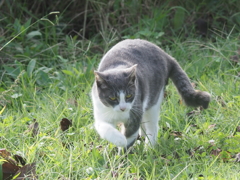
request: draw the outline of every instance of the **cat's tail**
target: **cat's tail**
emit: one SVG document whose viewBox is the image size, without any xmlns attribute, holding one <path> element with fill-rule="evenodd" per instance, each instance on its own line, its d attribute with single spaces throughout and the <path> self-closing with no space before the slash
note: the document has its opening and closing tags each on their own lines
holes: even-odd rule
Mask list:
<svg viewBox="0 0 240 180">
<path fill-rule="evenodd" d="M 172 80 L 177 88 L 179 93 L 183 99 L 186 105 L 196 107 L 201 106 L 205 109 L 209 107 L 208 106 L 210 101 L 210 94 L 207 92 L 195 90 L 194 89 L 187 75 L 180 66 L 175 60 L 171 58 L 171 69 L 169 73 L 169 75 Z"/>
</svg>

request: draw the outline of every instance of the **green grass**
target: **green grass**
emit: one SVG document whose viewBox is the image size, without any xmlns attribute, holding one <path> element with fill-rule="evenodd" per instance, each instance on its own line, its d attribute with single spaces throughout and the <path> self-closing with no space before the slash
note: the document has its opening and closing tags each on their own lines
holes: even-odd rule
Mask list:
<svg viewBox="0 0 240 180">
<path fill-rule="evenodd" d="M 21 154 L 26 158 L 28 163 L 37 161 L 37 173 L 40 179 L 56 179 L 60 178 L 81 179 L 162 179 L 201 179 L 201 175 L 205 179 L 238 179 L 240 165 L 231 158 L 225 162 L 223 156 L 234 155 L 240 152 L 240 132 L 233 134 L 239 124 L 240 90 L 239 78 L 237 74 L 239 70 L 239 65 L 233 65 L 229 60 L 238 48 L 237 40 L 234 36 L 227 39 L 219 39 L 215 43 L 193 42 L 175 43 L 168 52 L 178 59 L 193 81 L 197 84 L 197 89 L 211 92 L 212 98 L 209 109 L 202 111 L 190 118 L 185 114 L 193 110 L 179 103 L 179 97 L 172 83 L 167 87 L 168 96 L 163 103 L 161 112 L 160 130 L 158 138 L 158 146 L 154 149 L 144 150 L 142 144 L 134 146 L 134 152 L 127 157 L 117 155 L 114 146 L 99 138 L 93 127 L 93 120 L 91 100 L 89 94 L 93 80 L 93 70 L 99 60 L 95 57 L 87 58 L 92 62 L 86 63 L 80 62 L 66 63 L 59 69 L 54 68 L 43 77 L 49 79 L 49 83 L 45 84 L 37 83 L 38 76 L 33 74 L 40 69 L 34 68 L 32 77 L 27 76 L 27 72 L 20 77 L 17 85 L 13 88 L 14 92 L 7 93 L 7 95 L 22 94 L 16 98 L 5 96 L 6 100 L 10 101 L 1 115 L 0 127 L 1 131 L 0 147 L 17 154 Z M 39 133 L 36 137 L 32 137 L 31 133 L 26 133 L 29 123 L 36 119 L 40 126 Z M 74 125 L 66 132 L 62 132 L 59 125 L 62 118 L 72 119 Z M 213 156 L 210 151 L 219 147 L 224 155 Z M 181 136 L 173 136 L 173 131 L 181 132 Z M 216 145 L 210 146 L 209 140 L 214 140 Z M 62 143 L 70 144 L 65 148 Z M 215 127 L 209 128 L 214 123 Z M 60 78 L 56 78 L 57 74 Z M 200 149 L 196 150 L 200 145 Z"/>
<path fill-rule="evenodd" d="M 186 6 L 177 4 L 172 9 L 165 5 L 171 2 L 167 0 L 161 8 L 161 15 L 155 5 L 150 14 L 139 4 L 135 5 L 132 1 L 127 2 L 129 6 L 138 7 L 131 13 L 119 4 L 115 5 L 116 10 L 112 16 L 108 16 L 110 8 L 105 12 L 106 4 L 89 1 L 89 7 L 93 6 L 96 13 L 87 15 L 100 18 L 98 24 L 100 32 L 96 34 L 85 29 L 84 33 L 95 34 L 89 39 L 82 39 L 77 36 L 70 36 L 64 33 L 58 23 L 64 20 L 64 13 L 59 14 L 50 20 L 41 20 L 34 24 L 36 18 L 24 21 L 24 13 L 13 21 L 10 17 L 14 17 L 14 12 L 10 16 L 0 20 L 6 27 L 5 33 L 0 39 L 1 49 L 0 86 L 0 149 L 4 148 L 13 154 L 18 154 L 25 158 L 27 164 L 37 162 L 37 174 L 40 179 L 133 179 L 167 179 L 214 179 L 239 179 L 240 167 L 234 156 L 240 152 L 240 132 L 235 131 L 240 125 L 239 109 L 240 105 L 240 87 L 239 74 L 240 70 L 239 55 L 239 27 L 228 24 L 228 29 L 223 29 L 219 24 L 219 18 L 227 19 L 223 11 L 218 11 L 213 24 L 215 29 L 211 38 L 201 38 L 196 35 L 189 17 L 193 13 Z M 212 98 L 209 108 L 204 111 L 187 107 L 180 103 L 180 98 L 172 82 L 166 88 L 167 96 L 162 104 L 159 125 L 158 144 L 155 149 L 145 150 L 143 143 L 135 143 L 133 153 L 126 156 L 117 154 L 115 146 L 100 138 L 93 127 L 93 116 L 90 92 L 94 78 L 93 71 L 97 66 L 104 52 L 119 40 L 119 36 L 123 38 L 143 38 L 162 46 L 165 51 L 177 59 L 190 78 L 192 82 L 196 84 L 196 89 L 207 91 L 211 94 Z M 67 131 L 63 132 L 60 127 L 60 121 L 64 118 L 72 120 L 72 125 Z M 29 124 L 33 123 L 35 118 L 39 125 L 39 135 L 33 136 L 29 130 Z M 122 22 L 121 13 L 130 18 L 123 27 L 113 30 L 112 25 Z M 195 9 L 200 11 L 204 6 L 204 4 L 195 4 Z M 233 56 L 238 57 L 238 64 L 232 61 Z M 217 149 L 221 150 L 220 154 L 214 155 Z M 153 2 L 149 0 L 146 7 L 150 6 Z M 190 112 L 194 113 L 190 117 L 186 114 Z M 137 18 L 139 23 L 133 24 Z M 139 16 L 140 11 L 143 15 Z"/>
</svg>

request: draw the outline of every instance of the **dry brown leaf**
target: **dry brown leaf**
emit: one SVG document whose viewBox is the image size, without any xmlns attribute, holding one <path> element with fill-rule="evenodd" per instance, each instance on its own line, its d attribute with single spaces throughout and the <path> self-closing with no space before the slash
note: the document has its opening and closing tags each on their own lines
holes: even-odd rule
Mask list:
<svg viewBox="0 0 240 180">
<path fill-rule="evenodd" d="M 3 164 L 0 166 L 2 166 L 3 180 L 9 180 L 13 178 L 11 177 L 17 176 L 16 180 L 22 180 L 27 178 L 30 180 L 35 180 L 36 178 L 35 163 L 25 165 L 26 163 L 26 162 L 23 157 L 19 156 L 20 155 L 15 155 L 12 157 L 11 158 L 11 153 L 9 152 L 5 149 L 0 149 L 0 156 L 5 160 Z M 25 166 L 22 166 L 24 167 L 19 166 L 19 163 Z"/>
<path fill-rule="evenodd" d="M 64 131 L 68 130 L 71 125 L 72 127 L 72 120 L 66 119 L 68 118 L 63 118 L 60 123 L 61 130 Z"/>
<path fill-rule="evenodd" d="M 11 157 L 11 153 L 9 152 L 5 149 L 0 149 L 0 156 L 2 157 L 8 162 L 14 165 L 17 165 L 18 164 L 17 161 L 16 161 Z"/>
<path fill-rule="evenodd" d="M 5 149 L 0 149 L 0 156 L 4 158 L 9 158 L 7 157 L 11 156 L 11 153 L 9 152 Z"/>
<path fill-rule="evenodd" d="M 223 151 L 221 149 L 217 148 L 218 149 L 214 149 L 209 153 L 212 155 L 217 156 Z"/>
<path fill-rule="evenodd" d="M 12 179 L 12 178 L 16 172 L 20 169 L 20 166 L 18 166 L 14 164 L 13 164 L 10 162 L 5 162 L 2 164 L 2 168 L 3 178 L 4 180 L 8 180 Z"/>
<path fill-rule="evenodd" d="M 182 137 L 182 132 L 175 131 L 171 131 L 170 135 L 172 135 L 176 137 Z"/>
<path fill-rule="evenodd" d="M 33 119 L 33 123 L 28 126 L 28 130 L 25 131 L 25 133 L 30 133 L 31 131 L 32 137 L 33 137 L 37 136 L 39 133 L 39 123 L 35 120 L 37 119 Z"/>
<path fill-rule="evenodd" d="M 26 158 L 25 160 L 22 156 L 16 155 L 13 156 L 13 158 L 18 162 L 16 163 L 20 163 L 23 167 L 26 163 Z"/>
<path fill-rule="evenodd" d="M 213 130 L 216 126 L 216 124 L 213 124 L 209 125 L 207 130 Z"/>
<path fill-rule="evenodd" d="M 225 162 L 226 162 L 232 158 L 230 152 L 226 151 L 223 151 L 219 148 L 211 150 L 210 154 L 216 156 L 217 156 L 222 160 Z"/>
<path fill-rule="evenodd" d="M 17 180 L 26 180 L 24 179 L 33 180 L 37 180 L 36 169 L 36 163 L 30 163 L 32 164 L 28 164 L 20 168 L 15 174 L 15 175 L 19 174 L 16 179 Z"/>
</svg>

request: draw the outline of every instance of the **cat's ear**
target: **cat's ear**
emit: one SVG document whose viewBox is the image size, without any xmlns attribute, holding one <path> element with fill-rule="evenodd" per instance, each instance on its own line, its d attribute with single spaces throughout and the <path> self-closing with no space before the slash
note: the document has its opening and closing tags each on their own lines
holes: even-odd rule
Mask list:
<svg viewBox="0 0 240 180">
<path fill-rule="evenodd" d="M 130 67 L 131 72 L 131 76 L 133 76 L 134 75 L 135 77 L 137 69 L 137 64 L 134 65 Z"/>
<path fill-rule="evenodd" d="M 107 82 L 105 82 L 103 73 L 96 71 L 94 71 L 95 79 L 98 87 L 102 87 L 102 88 L 106 86 L 105 83 Z"/>
<path fill-rule="evenodd" d="M 98 72 L 99 71 L 94 71 L 95 79 L 97 81 L 103 81 L 103 77 L 102 73 Z"/>
<path fill-rule="evenodd" d="M 137 64 L 134 65 L 129 68 L 130 70 L 129 78 L 132 83 L 134 83 L 136 78 Z"/>
</svg>

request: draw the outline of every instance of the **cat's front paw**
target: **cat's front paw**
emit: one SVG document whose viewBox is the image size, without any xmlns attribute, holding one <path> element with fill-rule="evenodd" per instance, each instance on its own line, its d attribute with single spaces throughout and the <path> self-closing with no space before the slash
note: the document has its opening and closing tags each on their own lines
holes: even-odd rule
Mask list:
<svg viewBox="0 0 240 180">
<path fill-rule="evenodd" d="M 123 134 L 122 136 L 118 136 L 114 137 L 113 136 L 112 143 L 119 147 L 126 147 L 127 145 L 127 140 L 125 136 Z"/>
</svg>

